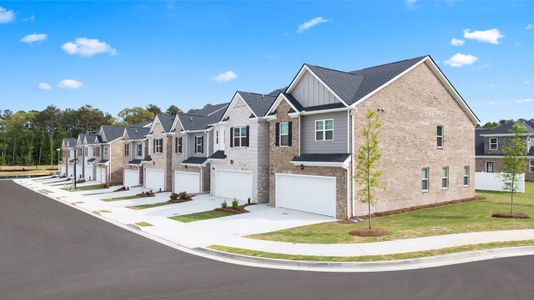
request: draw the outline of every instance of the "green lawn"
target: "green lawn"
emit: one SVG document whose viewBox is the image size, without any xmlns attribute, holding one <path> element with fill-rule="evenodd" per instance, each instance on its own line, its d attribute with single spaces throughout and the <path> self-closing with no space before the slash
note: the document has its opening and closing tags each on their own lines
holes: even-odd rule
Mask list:
<svg viewBox="0 0 534 300">
<path fill-rule="evenodd" d="M 213 211 L 208 211 L 190 214 L 177 216 L 169 217 L 169 219 L 182 222 L 191 222 L 209 219 L 223 217 L 233 215 L 235 214 L 231 212 L 222 211 L 218 211 L 212 210 Z"/>
<path fill-rule="evenodd" d="M 388 235 L 381 237 L 357 237 L 349 235 L 347 232 L 368 226 L 366 221 L 354 224 L 341 224 L 337 222 L 329 222 L 293 228 L 249 236 L 256 239 L 301 243 L 323 243 L 327 244 L 334 243 L 370 242 L 436 235 L 467 232 L 534 228 L 534 183 L 526 182 L 526 194 L 517 193 L 515 199 L 515 207 L 514 212 L 528 213 L 533 219 L 500 219 L 490 217 L 493 213 L 501 211 L 505 212 L 509 210 L 509 193 L 479 191 L 477 195 L 485 197 L 485 199 L 441 206 L 392 215 L 372 218 L 373 226 L 383 228 L 389 231 Z"/>
<path fill-rule="evenodd" d="M 92 190 L 103 189 L 103 185 L 101 184 L 97 184 L 95 185 L 77 186 L 77 188 L 76 189 L 72 188 L 69 188 L 63 189 L 71 192 L 87 191 Z"/>
<path fill-rule="evenodd" d="M 219 245 L 214 245 L 207 247 L 215 250 L 243 255 L 267 258 L 290 260 L 311 261 L 336 262 L 358 262 L 381 261 L 386 261 L 408 259 L 441 255 L 464 252 L 479 250 L 501 248 L 509 247 L 532 246 L 534 245 L 534 240 L 527 240 L 523 241 L 518 241 L 480 244 L 470 245 L 433 250 L 386 255 L 356 256 L 343 257 L 331 256 L 317 256 L 291 255 L 266 252 L 230 247 Z"/>
<path fill-rule="evenodd" d="M 153 225 L 147 222 L 139 222 L 137 223 L 134 224 L 141 227 L 148 227 L 153 226 Z"/>
<path fill-rule="evenodd" d="M 119 197 L 113 198 L 105 198 L 101 199 L 102 201 L 109 202 L 125 200 L 129 200 L 141 198 L 149 198 L 145 196 L 136 195 L 132 195 L 130 196 Z"/>
<path fill-rule="evenodd" d="M 97 210 L 97 212 L 102 213 L 111 213 L 111 211 L 103 209 L 104 210 Z"/>
<path fill-rule="evenodd" d="M 126 207 L 135 210 L 139 210 L 151 208 L 156 207 L 169 205 L 174 203 L 167 201 L 163 202 L 161 202 L 150 204 L 141 205 L 131 206 Z"/>
</svg>

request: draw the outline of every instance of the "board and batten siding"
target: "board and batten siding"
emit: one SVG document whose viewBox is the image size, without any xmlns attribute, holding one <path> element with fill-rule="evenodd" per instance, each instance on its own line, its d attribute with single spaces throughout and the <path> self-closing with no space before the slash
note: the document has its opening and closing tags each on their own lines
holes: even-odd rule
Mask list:
<svg viewBox="0 0 534 300">
<path fill-rule="evenodd" d="M 208 149 L 207 148 L 208 145 L 207 140 L 207 134 L 203 133 L 190 133 L 188 134 L 187 135 L 187 140 L 186 144 L 187 150 L 187 157 L 205 157 Z M 200 135 L 204 136 L 203 143 L 204 143 L 203 148 L 203 153 L 195 153 L 195 137 L 197 136 Z"/>
<path fill-rule="evenodd" d="M 305 154 L 308 153 L 347 153 L 348 149 L 347 146 L 348 140 L 347 132 L 348 128 L 347 124 L 348 120 L 348 112 L 343 111 L 341 112 L 327 113 L 321 114 L 305 115 L 301 116 L 301 153 Z M 334 139 L 330 141 L 315 141 L 315 120 L 325 120 L 327 119 L 334 119 Z"/>
<path fill-rule="evenodd" d="M 295 99 L 299 101 L 302 106 L 307 107 L 322 105 L 327 104 L 338 103 L 339 101 L 328 89 L 309 72 L 307 70 L 295 87 L 291 93 Z"/>
</svg>

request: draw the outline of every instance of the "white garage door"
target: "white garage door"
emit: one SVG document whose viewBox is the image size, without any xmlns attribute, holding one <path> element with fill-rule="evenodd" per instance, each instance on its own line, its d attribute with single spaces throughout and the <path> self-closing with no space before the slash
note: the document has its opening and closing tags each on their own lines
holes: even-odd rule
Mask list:
<svg viewBox="0 0 534 300">
<path fill-rule="evenodd" d="M 94 165 L 91 163 L 87 163 L 85 167 L 85 180 L 87 181 L 94 180 L 94 173 L 93 175 Z"/>
<path fill-rule="evenodd" d="M 60 165 L 60 174 L 58 175 L 63 176 L 67 175 L 66 174 L 66 169 L 65 165 Z"/>
<path fill-rule="evenodd" d="M 96 167 L 96 178 L 95 178 L 98 183 L 105 183 L 106 179 L 106 167 Z"/>
<path fill-rule="evenodd" d="M 145 187 L 150 189 L 155 192 L 162 191 L 163 191 L 165 187 L 164 186 L 165 178 L 163 169 L 146 169 L 146 173 Z"/>
<path fill-rule="evenodd" d="M 215 175 L 215 195 L 217 196 L 229 198 L 236 198 L 239 200 L 244 200 L 253 199 L 252 184 L 252 172 L 248 171 L 222 170 L 216 170 Z"/>
<path fill-rule="evenodd" d="M 76 164 L 76 177 L 78 178 L 82 178 L 83 176 L 83 165 L 81 164 Z"/>
<path fill-rule="evenodd" d="M 73 164 L 69 164 L 68 167 L 68 177 L 73 177 L 74 170 L 74 166 Z"/>
<path fill-rule="evenodd" d="M 137 170 L 133 170 L 125 169 L 124 172 L 124 184 L 122 184 L 126 187 L 130 187 L 139 186 L 140 184 L 140 180 L 139 171 Z"/>
<path fill-rule="evenodd" d="M 174 192 L 177 193 L 183 192 L 192 193 L 200 193 L 200 173 L 175 171 L 174 174 Z"/>
<path fill-rule="evenodd" d="M 330 216 L 336 217 L 336 178 L 332 177 L 297 175 L 284 174 L 276 173 L 276 206 Z"/>
</svg>

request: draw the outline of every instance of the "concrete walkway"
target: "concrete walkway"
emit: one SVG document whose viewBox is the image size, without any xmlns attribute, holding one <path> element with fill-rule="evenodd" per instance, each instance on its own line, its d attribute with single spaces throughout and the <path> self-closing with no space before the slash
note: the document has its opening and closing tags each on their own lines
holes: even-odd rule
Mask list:
<svg viewBox="0 0 534 300">
<path fill-rule="evenodd" d="M 197 195 L 193 201 L 180 204 L 169 205 L 138 211 L 127 208 L 127 206 L 162 202 L 168 199 L 170 193 L 157 193 L 156 197 L 110 202 L 101 201 L 102 198 L 125 196 L 142 192 L 143 188 L 133 188 L 129 191 L 109 193 L 119 187 L 107 189 L 78 192 L 70 192 L 48 185 L 50 181 L 15 180 L 20 184 L 36 191 L 44 189 L 52 191 L 48 196 L 77 206 L 87 211 L 108 210 L 102 216 L 125 225 L 146 221 L 154 226 L 138 228 L 152 235 L 189 248 L 203 248 L 214 244 L 245 249 L 291 255 L 324 256 L 355 256 L 384 255 L 432 250 L 476 244 L 534 239 L 534 229 L 479 232 L 443 235 L 381 242 L 336 244 L 315 244 L 293 243 L 258 240 L 242 237 L 247 235 L 324 222 L 333 221 L 332 218 L 280 208 L 272 208 L 265 205 L 248 206 L 249 213 L 188 223 L 184 223 L 168 219 L 169 216 L 212 210 L 220 205 L 221 199 L 207 195 Z M 109 192 L 105 194 L 84 196 L 85 193 Z"/>
</svg>

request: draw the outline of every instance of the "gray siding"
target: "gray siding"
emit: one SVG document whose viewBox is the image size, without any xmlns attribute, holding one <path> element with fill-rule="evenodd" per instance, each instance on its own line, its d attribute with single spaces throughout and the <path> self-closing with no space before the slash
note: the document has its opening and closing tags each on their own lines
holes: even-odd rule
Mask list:
<svg viewBox="0 0 534 300">
<path fill-rule="evenodd" d="M 307 115 L 301 116 L 301 153 L 347 153 L 348 151 L 347 121 L 348 112 L 334 112 L 336 113 L 331 113 Z M 325 119 L 334 119 L 334 141 L 315 141 L 315 120 L 322 120 Z"/>
<path fill-rule="evenodd" d="M 208 143 L 207 140 L 208 139 L 207 134 L 203 133 L 191 133 L 187 134 L 187 157 L 202 157 L 206 156 Z M 204 137 L 204 146 L 203 148 L 204 152 L 202 153 L 195 153 L 195 137 L 199 135 L 203 135 Z"/>
<path fill-rule="evenodd" d="M 339 101 L 328 89 L 309 72 L 305 72 L 305 73 L 297 84 L 293 90 L 291 94 L 305 107 L 322 105 L 327 104 L 338 103 Z"/>
</svg>

